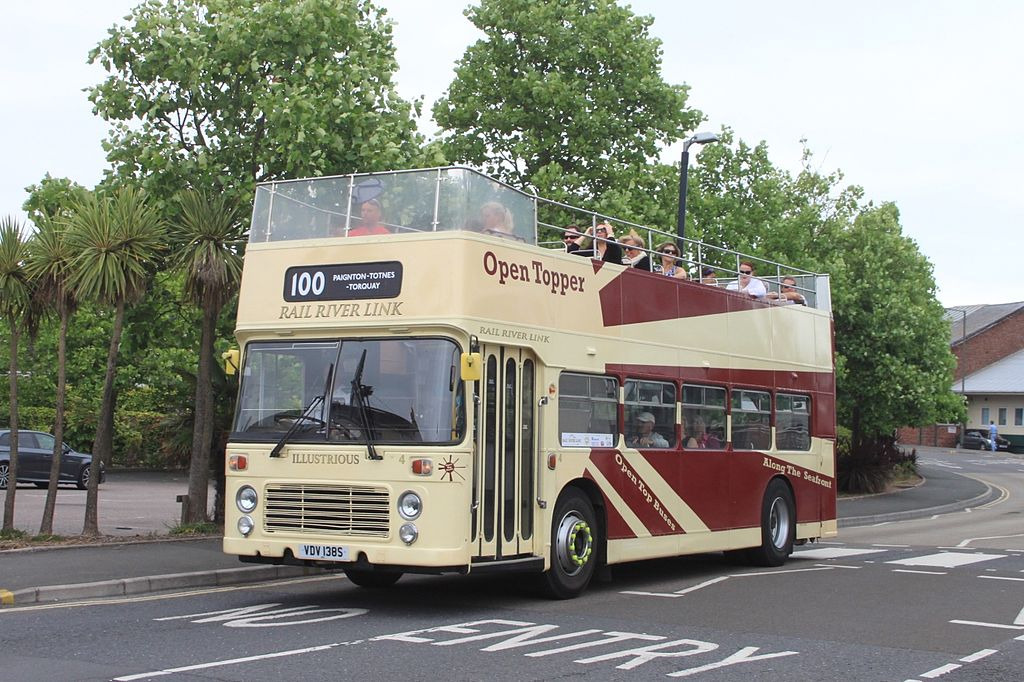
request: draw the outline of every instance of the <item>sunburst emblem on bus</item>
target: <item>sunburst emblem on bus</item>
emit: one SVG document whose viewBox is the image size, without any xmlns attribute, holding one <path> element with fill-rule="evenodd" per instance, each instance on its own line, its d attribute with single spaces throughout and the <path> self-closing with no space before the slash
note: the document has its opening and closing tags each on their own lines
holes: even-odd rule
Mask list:
<svg viewBox="0 0 1024 682">
<path fill-rule="evenodd" d="M 458 464 L 450 454 L 448 459 L 440 462 L 440 468 L 442 472 L 441 476 L 441 480 L 445 480 L 446 476 L 450 482 L 453 482 L 455 474 L 459 476 L 460 480 L 465 480 L 464 476 L 456 470 L 465 468 L 465 465 Z"/>
</svg>

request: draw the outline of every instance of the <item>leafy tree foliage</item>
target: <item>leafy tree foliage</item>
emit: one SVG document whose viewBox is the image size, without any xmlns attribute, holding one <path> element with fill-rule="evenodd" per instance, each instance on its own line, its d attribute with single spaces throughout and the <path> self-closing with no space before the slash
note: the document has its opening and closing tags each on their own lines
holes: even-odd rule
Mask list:
<svg viewBox="0 0 1024 682">
<path fill-rule="evenodd" d="M 877 449 L 877 442 L 902 426 L 959 420 L 963 407 L 950 391 L 955 361 L 950 351 L 948 326 L 942 306 L 936 299 L 932 266 L 913 241 L 902 234 L 897 206 L 889 202 L 863 211 L 849 228 L 839 233 L 832 265 L 836 350 L 841 359 L 837 369 L 838 420 L 851 428 L 852 453 L 868 454 Z"/>
<path fill-rule="evenodd" d="M 805 147 L 801 171 L 795 177 L 772 162 L 765 141 L 753 146 L 736 137 L 731 129 L 723 129 L 719 142 L 702 147 L 698 163 L 691 167 L 687 208 L 687 236 L 718 246 L 813 270 L 821 262 L 837 233 L 849 224 L 858 209 L 863 190 L 855 186 L 842 187 L 843 174 L 838 171 L 824 176 L 812 168 L 813 156 Z M 735 270 L 735 263 L 721 263 Z"/>
<path fill-rule="evenodd" d="M 556 200 L 571 197 L 592 203 L 612 187 L 623 188 L 657 157 L 660 145 L 678 139 L 701 120 L 701 113 L 687 107 L 687 86 L 667 84 L 660 76 L 661 42 L 648 34 L 652 18 L 637 16 L 612 0 L 569 0 L 537 2 L 533 0 L 484 0 L 466 10 L 466 16 L 486 36 L 467 49 L 456 69 L 456 76 L 445 96 L 434 105 L 434 118 L 444 132 L 442 140 L 450 160 L 471 163 L 519 188 L 536 188 L 542 196 Z"/>
<path fill-rule="evenodd" d="M 115 26 L 90 55 L 90 62 L 99 63 L 112 75 L 89 91 L 96 111 L 113 125 L 104 147 L 118 176 L 140 178 L 152 195 L 166 200 L 185 187 L 196 187 L 250 201 L 253 183 L 270 179 L 404 167 L 419 153 L 412 106 L 396 95 L 391 79 L 396 67 L 390 24 L 368 0 L 147 0 L 134 9 L 125 25 Z"/>
</svg>

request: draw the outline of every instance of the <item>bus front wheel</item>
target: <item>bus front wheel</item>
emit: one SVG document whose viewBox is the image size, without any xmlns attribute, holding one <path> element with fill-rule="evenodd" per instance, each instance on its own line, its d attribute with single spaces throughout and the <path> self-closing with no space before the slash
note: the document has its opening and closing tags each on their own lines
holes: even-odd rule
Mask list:
<svg viewBox="0 0 1024 682">
<path fill-rule="evenodd" d="M 771 481 L 767 488 L 762 502 L 761 545 L 748 551 L 748 560 L 755 565 L 773 567 L 783 565 L 792 552 L 796 531 L 796 517 L 794 500 L 789 488 L 782 480 L 776 478 Z"/>
<path fill-rule="evenodd" d="M 598 530 L 593 506 L 588 497 L 577 488 L 569 488 L 560 498 L 556 506 L 552 522 L 551 547 L 551 565 L 549 570 L 543 574 L 543 588 L 548 596 L 558 599 L 574 598 L 583 592 L 589 583 L 595 571 Z"/>
</svg>

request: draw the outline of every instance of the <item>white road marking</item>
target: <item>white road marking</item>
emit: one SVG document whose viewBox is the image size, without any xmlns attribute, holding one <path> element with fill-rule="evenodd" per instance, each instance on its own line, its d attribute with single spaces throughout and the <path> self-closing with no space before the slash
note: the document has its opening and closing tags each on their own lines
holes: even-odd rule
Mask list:
<svg viewBox="0 0 1024 682">
<path fill-rule="evenodd" d="M 305 648 L 251 656 L 167 669 L 114 678 L 114 682 L 128 682 L 135 680 L 168 675 L 178 673 L 212 668 L 274 658 L 292 656 L 326 650 L 341 646 L 359 643 L 364 640 L 358 640 L 350 642 L 341 642 Z"/>
<path fill-rule="evenodd" d="M 998 652 L 998 650 L 988 649 L 984 649 L 972 654 L 964 657 L 958 660 L 965 663 L 971 663 L 980 660 Z"/>
<path fill-rule="evenodd" d="M 930 679 L 939 677 L 962 667 L 960 664 L 947 664 L 922 674 L 921 677 Z"/>
<path fill-rule="evenodd" d="M 972 543 L 979 540 L 1002 539 L 1016 537 L 1024 537 L 1024 533 L 1017 533 L 1017 534 L 993 536 L 979 537 L 966 539 L 957 545 L 957 548 L 963 548 L 967 547 Z"/>
<path fill-rule="evenodd" d="M 875 543 L 870 546 L 876 547 L 891 548 L 909 548 L 911 545 L 897 544 L 885 544 Z"/>
<path fill-rule="evenodd" d="M 1024 625 L 1012 625 L 965 620 L 954 619 L 949 621 L 950 623 L 992 628 L 999 629 L 1020 630 L 1024 630 Z"/>
<path fill-rule="evenodd" d="M 938 575 L 947 575 L 947 572 L 941 571 L 926 571 L 922 570 L 902 569 L 893 569 L 892 572 L 903 573 L 917 574 Z"/>
<path fill-rule="evenodd" d="M 802 558 L 822 560 L 849 557 L 861 555 L 881 553 L 885 551 L 880 549 L 829 548 L 817 549 L 794 552 L 792 556 L 795 558 Z"/>
<path fill-rule="evenodd" d="M 1024 610 L 1023 608 L 1014 621 L 1015 626 L 1016 625 L 1024 625 Z"/>
<path fill-rule="evenodd" d="M 858 566 L 847 566 L 831 564 L 819 564 L 814 567 L 793 569 L 786 569 L 775 571 L 761 571 L 727 575 L 718 577 L 681 590 L 669 593 L 665 593 L 642 591 L 620 591 L 620 594 L 624 594 L 636 596 L 645 596 L 671 598 L 678 598 L 687 594 L 724 581 L 730 578 L 763 576 L 838 569 L 858 569 Z"/>
<path fill-rule="evenodd" d="M 889 564 L 912 566 L 927 566 L 947 568 L 952 568 L 1006 557 L 1002 554 L 967 553 L 941 552 L 940 553 L 885 562 Z"/>
<path fill-rule="evenodd" d="M 1020 581 L 1024 582 L 1024 578 L 1020 578 L 999 576 L 988 576 L 982 575 L 978 578 L 999 580 L 1016 581 Z"/>
<path fill-rule="evenodd" d="M 930 461 L 929 464 L 932 465 L 952 469 L 962 469 L 962 467 L 958 465 L 950 464 L 944 462 L 934 461 Z"/>
<path fill-rule="evenodd" d="M 677 591 L 674 593 L 681 596 L 690 592 L 696 591 L 704 587 L 727 580 L 730 576 L 722 576 L 704 582 L 694 586 Z"/>
</svg>

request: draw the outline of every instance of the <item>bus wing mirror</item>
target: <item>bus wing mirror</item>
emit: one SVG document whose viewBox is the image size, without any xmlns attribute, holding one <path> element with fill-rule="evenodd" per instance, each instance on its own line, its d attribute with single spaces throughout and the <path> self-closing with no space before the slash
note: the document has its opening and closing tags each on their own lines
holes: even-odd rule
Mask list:
<svg viewBox="0 0 1024 682">
<path fill-rule="evenodd" d="M 221 354 L 224 362 L 225 374 L 228 375 L 235 375 L 238 369 L 240 360 L 240 353 L 239 349 L 231 349 Z"/>
<path fill-rule="evenodd" d="M 479 381 L 482 377 L 482 358 L 481 354 L 477 352 L 469 353 L 463 352 L 461 355 L 461 378 L 465 381 Z"/>
</svg>

